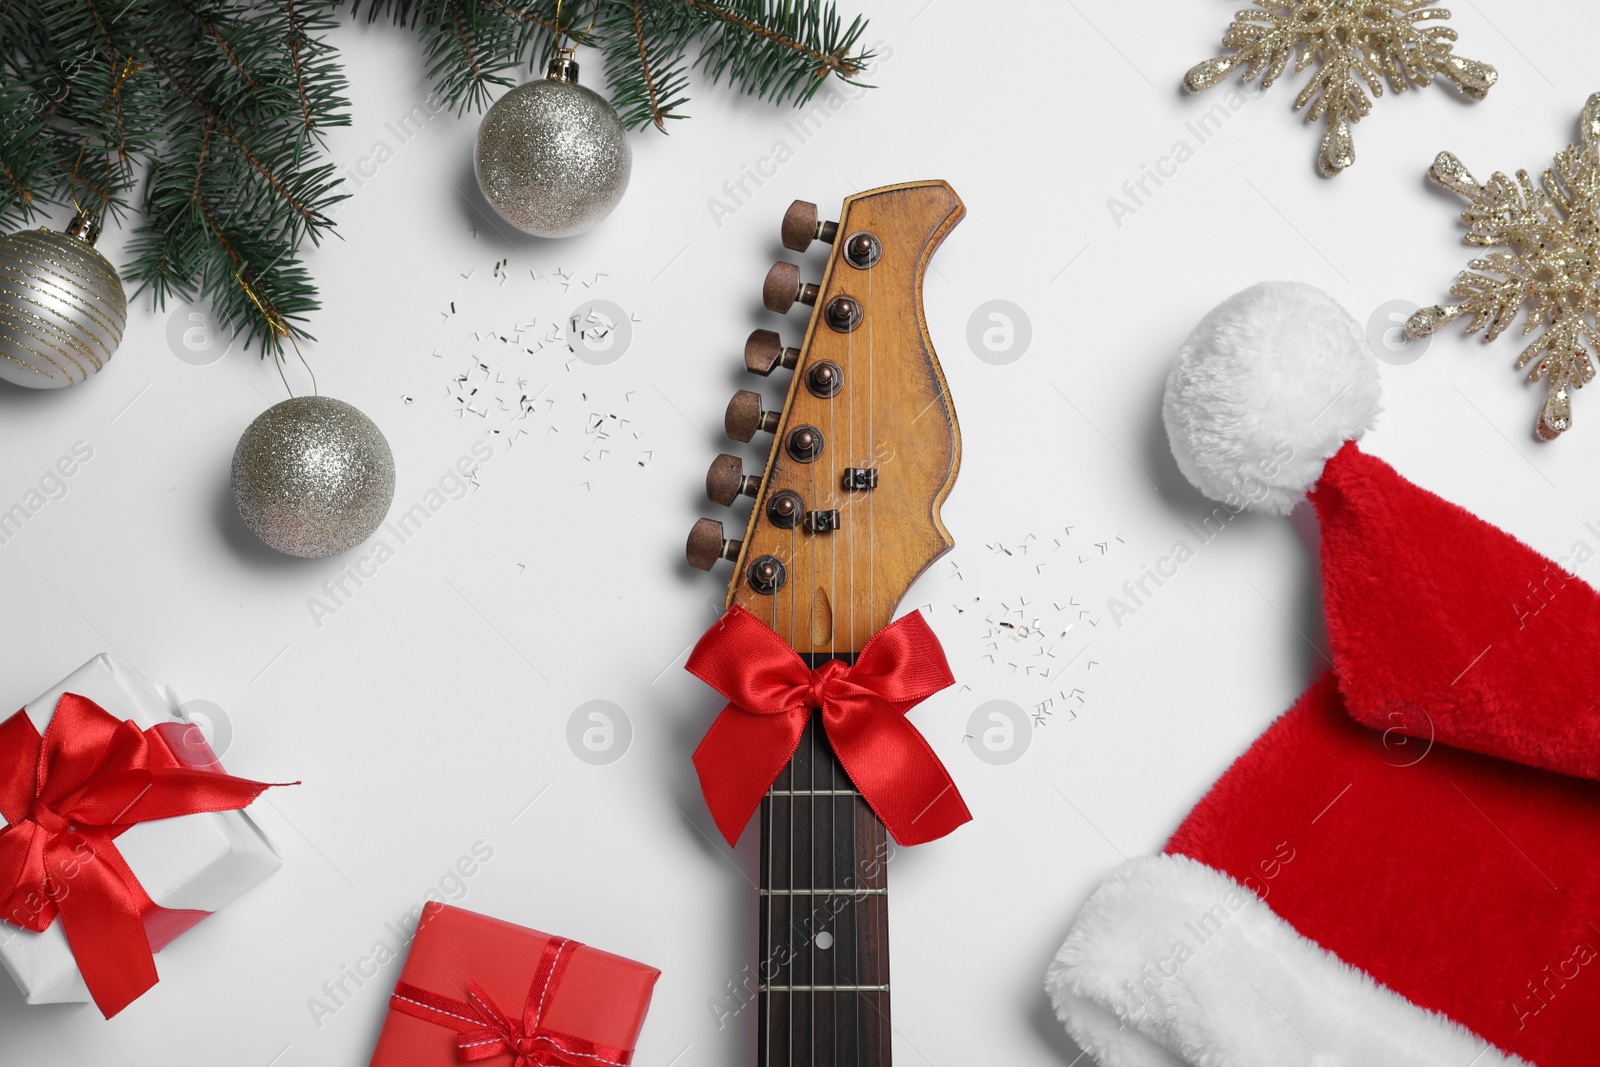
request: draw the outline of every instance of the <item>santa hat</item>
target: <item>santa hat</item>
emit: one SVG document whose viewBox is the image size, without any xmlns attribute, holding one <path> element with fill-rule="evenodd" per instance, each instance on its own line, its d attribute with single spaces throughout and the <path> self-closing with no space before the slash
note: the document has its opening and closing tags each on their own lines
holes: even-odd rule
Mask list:
<svg viewBox="0 0 1600 1067">
<path fill-rule="evenodd" d="M 1230 298 L 1196 327 L 1169 379 L 1163 410 L 1174 452 L 1185 475 L 1208 496 L 1282 515 L 1308 493 L 1319 518 L 1331 668 L 1235 762 L 1174 833 L 1161 856 L 1134 860 L 1111 874 L 1083 906 L 1046 983 L 1067 1030 L 1103 1067 L 1433 1064 L 1461 1067 L 1527 1062 L 1549 1067 L 1592 1065 L 1600 1007 L 1600 782 L 1600 595 L 1569 572 L 1497 528 L 1412 483 L 1355 444 L 1377 415 L 1377 371 L 1355 321 L 1327 295 L 1307 285 L 1268 282 Z"/>
</svg>

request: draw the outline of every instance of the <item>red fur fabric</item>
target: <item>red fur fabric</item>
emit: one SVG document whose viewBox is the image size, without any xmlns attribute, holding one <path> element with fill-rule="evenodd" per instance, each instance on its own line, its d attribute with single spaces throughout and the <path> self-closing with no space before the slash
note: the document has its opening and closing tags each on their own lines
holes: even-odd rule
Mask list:
<svg viewBox="0 0 1600 1067">
<path fill-rule="evenodd" d="M 1501 1048 L 1545 1067 L 1591 1067 L 1600 1008 L 1600 781 L 1600 661 L 1587 638 L 1600 632 L 1600 596 L 1504 532 L 1406 481 L 1385 464 L 1348 446 L 1331 461 L 1313 497 L 1322 520 L 1325 599 L 1335 665 L 1235 763 L 1176 831 L 1166 849 L 1217 868 L 1257 893 L 1297 931 L 1423 1008 L 1443 1013 Z"/>
<path fill-rule="evenodd" d="M 1312 497 L 1321 521 L 1325 608 L 1335 668 L 1353 717 L 1380 730 L 1396 728 L 1451 745 L 1580 776 L 1600 779 L 1600 655 L 1594 651 L 1600 631 L 1600 594 L 1508 534 L 1399 476 L 1390 466 L 1348 444 L 1330 461 Z"/>
<path fill-rule="evenodd" d="M 1498 1046 L 1543 1067 L 1594 1067 L 1600 985 L 1600 880 L 1600 785 L 1440 745 L 1409 766 L 1420 752 L 1384 746 L 1382 735 L 1350 720 L 1331 673 L 1323 677 L 1230 768 L 1177 830 L 1165 849 L 1219 869 L 1254 891 L 1295 930 L 1423 1008 L 1442 1013 Z"/>
</svg>

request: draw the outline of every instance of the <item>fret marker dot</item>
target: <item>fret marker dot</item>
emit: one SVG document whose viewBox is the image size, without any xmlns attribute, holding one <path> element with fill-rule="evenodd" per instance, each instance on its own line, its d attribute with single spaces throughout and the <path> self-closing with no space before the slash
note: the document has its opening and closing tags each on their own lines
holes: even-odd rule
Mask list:
<svg viewBox="0 0 1600 1067">
<path fill-rule="evenodd" d="M 814 943 L 817 948 L 821 950 L 826 950 L 830 948 L 834 942 L 834 937 L 829 931 L 821 931 L 816 935 Z"/>
</svg>

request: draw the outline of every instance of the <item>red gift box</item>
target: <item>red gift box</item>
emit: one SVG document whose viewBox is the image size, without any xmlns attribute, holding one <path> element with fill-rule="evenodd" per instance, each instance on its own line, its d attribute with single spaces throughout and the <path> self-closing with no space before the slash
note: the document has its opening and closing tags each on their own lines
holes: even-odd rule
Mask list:
<svg viewBox="0 0 1600 1067">
<path fill-rule="evenodd" d="M 660 970 L 574 942 L 446 905 L 431 905 L 424 914 L 398 982 L 370 1067 L 440 1067 L 461 1062 L 491 1062 L 513 1067 L 619 1067 L 630 1062 Z"/>
</svg>

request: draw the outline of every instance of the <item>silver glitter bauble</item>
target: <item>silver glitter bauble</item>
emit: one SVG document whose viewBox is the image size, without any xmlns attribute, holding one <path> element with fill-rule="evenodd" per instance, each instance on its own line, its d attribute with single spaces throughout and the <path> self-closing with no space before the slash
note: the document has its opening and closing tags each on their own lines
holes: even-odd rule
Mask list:
<svg viewBox="0 0 1600 1067">
<path fill-rule="evenodd" d="M 395 472 L 392 454 L 384 436 L 366 415 L 346 403 L 325 397 L 299 397 L 275 405 L 253 421 L 239 440 L 232 462 L 231 484 L 236 504 L 248 528 L 267 545 L 285 554 L 307 558 L 321 558 L 337 554 L 365 541 L 385 519 L 394 494 Z"/>
<path fill-rule="evenodd" d="M 123 335 L 127 314 L 126 294 L 116 270 L 92 245 L 96 227 L 86 219 L 77 216 L 66 233 L 43 228 L 0 237 L 0 379 L 29 388 L 58 388 L 81 382 L 100 370 L 113 355 Z"/>
<path fill-rule="evenodd" d="M 474 166 L 481 191 L 500 216 L 523 232 L 546 238 L 566 237 L 591 229 L 611 212 L 625 193 L 631 172 L 631 150 L 625 129 L 615 110 L 602 97 L 577 83 L 577 63 L 560 57 L 551 63 L 548 78 L 512 89 L 487 111 L 477 135 Z"/>
</svg>

